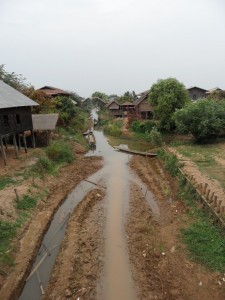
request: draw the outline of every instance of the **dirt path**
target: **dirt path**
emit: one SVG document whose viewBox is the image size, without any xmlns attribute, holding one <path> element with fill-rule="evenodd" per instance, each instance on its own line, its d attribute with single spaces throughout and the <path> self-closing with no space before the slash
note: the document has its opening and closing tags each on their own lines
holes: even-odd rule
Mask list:
<svg viewBox="0 0 225 300">
<path fill-rule="evenodd" d="M 154 217 L 142 194 L 138 186 L 133 186 L 130 195 L 130 211 L 126 227 L 128 237 L 128 244 L 130 259 L 133 269 L 133 276 L 137 286 L 139 299 L 202 299 L 207 300 L 216 299 L 220 300 L 225 299 L 225 295 L 224 284 L 222 278 L 222 274 L 209 272 L 199 265 L 189 260 L 186 255 L 184 247 L 179 240 L 179 235 L 180 229 L 187 220 L 185 207 L 178 201 L 173 193 L 173 187 L 172 182 L 157 160 L 153 159 L 146 165 L 146 159 L 139 157 L 134 157 L 131 162 L 132 168 L 141 176 L 143 180 L 154 193 L 160 209 L 160 215 L 158 219 Z M 163 195 L 166 186 L 171 193 L 167 192 L 168 196 Z M 157 186 L 154 181 L 158 182 Z M 164 185 L 164 189 L 160 188 Z"/>
</svg>

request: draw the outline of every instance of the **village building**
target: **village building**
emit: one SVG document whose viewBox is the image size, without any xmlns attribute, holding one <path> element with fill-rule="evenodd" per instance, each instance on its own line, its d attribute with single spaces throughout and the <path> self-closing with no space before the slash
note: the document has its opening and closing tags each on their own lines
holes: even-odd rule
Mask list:
<svg viewBox="0 0 225 300">
<path fill-rule="evenodd" d="M 113 100 L 113 101 L 106 105 L 106 107 L 108 110 L 111 116 L 116 117 L 123 117 L 124 115 L 122 107 L 121 103 L 120 105 L 116 100 Z"/>
<path fill-rule="evenodd" d="M 18 155 L 18 149 L 20 149 L 21 143 L 21 137 L 22 137 L 25 150 L 27 153 L 27 148 L 25 131 L 31 131 L 33 146 L 35 146 L 35 143 L 33 135 L 33 127 L 31 113 L 31 107 L 38 105 L 38 104 L 7 84 L 0 80 L 0 138 L 1 150 L 5 165 L 6 163 L 6 153 L 5 148 L 7 139 L 12 138 L 15 149 L 16 158 Z"/>
<path fill-rule="evenodd" d="M 38 91 L 42 91 L 43 92 L 47 95 L 53 98 L 60 96 L 69 97 L 70 95 L 71 94 L 67 92 L 58 88 L 53 87 L 49 86 L 45 86 L 39 89 L 38 90 Z"/>
<path fill-rule="evenodd" d="M 200 98 L 205 98 L 207 95 L 207 90 L 194 86 L 195 87 L 188 88 L 187 90 L 191 99 L 194 101 L 195 101 Z"/>
<path fill-rule="evenodd" d="M 35 138 L 36 144 L 36 145 L 40 147 L 43 146 L 48 146 L 50 141 L 51 135 L 52 132 L 56 130 L 56 126 L 58 121 L 59 115 L 60 114 L 32 114 L 33 130 Z"/>
<path fill-rule="evenodd" d="M 153 109 L 148 100 L 149 90 L 138 95 L 138 97 L 133 103 L 133 104 L 135 108 L 135 113 L 137 117 L 137 118 L 144 119 L 151 119 L 153 116 Z"/>
<path fill-rule="evenodd" d="M 134 114 L 135 112 L 135 105 L 133 103 L 129 102 L 124 102 L 126 103 L 121 104 L 122 110 L 124 114 L 124 116 L 129 116 L 130 114 Z"/>
</svg>

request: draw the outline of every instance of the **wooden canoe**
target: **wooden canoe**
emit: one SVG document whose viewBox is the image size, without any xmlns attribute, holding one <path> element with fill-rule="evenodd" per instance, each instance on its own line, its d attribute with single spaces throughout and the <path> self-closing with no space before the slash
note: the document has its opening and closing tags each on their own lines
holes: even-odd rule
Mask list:
<svg viewBox="0 0 225 300">
<path fill-rule="evenodd" d="M 154 157 L 158 155 L 156 153 L 144 152 L 134 150 L 130 150 L 130 149 L 118 146 L 114 148 L 116 149 L 114 150 L 117 150 L 131 154 L 138 155 Z"/>
</svg>

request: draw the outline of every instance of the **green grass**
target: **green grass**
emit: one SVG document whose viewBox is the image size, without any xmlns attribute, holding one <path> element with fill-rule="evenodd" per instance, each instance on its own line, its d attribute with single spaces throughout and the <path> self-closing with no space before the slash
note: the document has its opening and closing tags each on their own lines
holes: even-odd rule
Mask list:
<svg viewBox="0 0 225 300">
<path fill-rule="evenodd" d="M 31 195 L 24 195 L 22 199 L 18 202 L 16 204 L 16 208 L 20 210 L 29 210 L 35 207 L 37 203 L 37 199 L 34 197 L 29 196 Z"/>
<path fill-rule="evenodd" d="M 0 180 L 0 190 L 2 190 L 6 187 L 8 186 L 16 183 L 16 181 L 9 177 L 1 177 Z"/>
<path fill-rule="evenodd" d="M 220 162 L 216 161 L 216 156 L 225 160 L 225 154 L 223 150 L 219 148 L 219 143 L 215 144 L 205 144 L 199 145 L 191 143 L 188 143 L 190 144 L 174 146 L 178 152 L 193 161 L 198 167 L 200 171 L 208 176 L 212 179 L 214 179 L 218 180 L 223 188 L 225 188 L 225 180 L 224 182 L 225 174 L 225 170 L 224 166 L 222 166 Z"/>
<path fill-rule="evenodd" d="M 209 269 L 213 271 L 225 272 L 225 235 L 219 226 L 215 225 L 211 216 L 210 211 L 203 209 L 199 207 L 200 199 L 193 186 L 186 182 L 185 178 L 181 175 L 180 175 L 178 196 L 186 205 L 189 210 L 189 223 L 192 224 L 181 229 L 181 241 L 186 245 L 188 254 L 191 259 L 202 264 Z"/>
<path fill-rule="evenodd" d="M 46 153 L 49 158 L 50 159 L 55 162 L 60 163 L 64 162 L 71 163 L 74 159 L 72 148 L 70 145 L 62 141 L 58 141 L 60 140 L 56 141 L 53 141 L 46 149 Z"/>
</svg>

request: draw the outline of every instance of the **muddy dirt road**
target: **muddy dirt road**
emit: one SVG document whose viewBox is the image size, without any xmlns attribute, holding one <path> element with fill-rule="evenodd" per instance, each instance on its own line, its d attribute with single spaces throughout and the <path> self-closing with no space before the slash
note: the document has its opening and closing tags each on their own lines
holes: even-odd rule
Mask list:
<svg viewBox="0 0 225 300">
<path fill-rule="evenodd" d="M 209 272 L 199 265 L 189 260 L 179 239 L 180 228 L 186 219 L 186 209 L 176 196 L 176 191 L 174 183 L 165 171 L 157 158 L 135 157 L 114 151 L 109 145 L 101 132 L 96 132 L 97 148 L 95 152 L 89 152 L 85 159 L 91 161 L 91 156 L 101 156 L 104 160 L 103 167 L 95 173 L 87 179 L 94 183 L 91 189 L 82 182 L 76 182 L 84 194 L 78 202 L 76 191 L 69 198 L 69 203 L 76 202 L 75 208 L 68 219 L 65 235 L 59 247 L 49 281 L 43 284 L 45 293 L 41 296 L 38 276 L 34 277 L 36 285 L 28 288 L 28 294 L 20 299 L 34 299 L 38 292 L 43 299 L 74 299 L 78 300 L 89 299 L 111 300 L 154 299 L 225 299 L 225 292 L 222 274 Z M 0 295 L 4 295 L 4 299 L 18 299 L 19 294 L 13 286 L 11 277 L 2 288 Z M 32 249 L 27 243 L 30 253 L 30 258 Z M 18 273 L 22 279 L 22 269 Z M 27 277 L 32 268 L 25 273 Z M 44 275 L 40 275 L 42 280 Z M 11 293 L 6 291 L 11 289 Z"/>
</svg>

